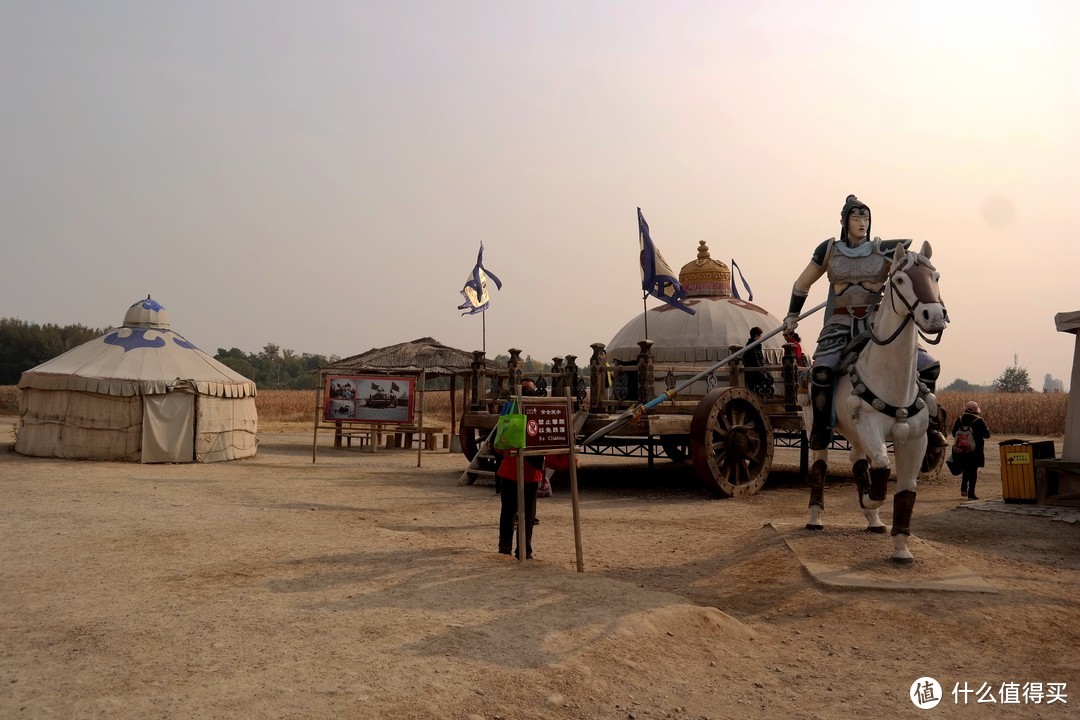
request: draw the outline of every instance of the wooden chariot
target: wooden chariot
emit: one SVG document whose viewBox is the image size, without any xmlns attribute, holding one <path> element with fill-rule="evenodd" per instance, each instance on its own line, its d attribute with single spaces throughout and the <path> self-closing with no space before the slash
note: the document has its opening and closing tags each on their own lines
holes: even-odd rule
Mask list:
<svg viewBox="0 0 1080 720">
<path fill-rule="evenodd" d="M 527 374 L 552 396 L 564 396 L 568 388 L 575 399 L 575 434 L 580 453 L 587 454 L 648 457 L 650 469 L 655 459 L 665 457 L 674 463 L 689 464 L 703 487 L 719 497 L 746 497 L 758 491 L 769 477 L 775 446 L 799 447 L 802 473 L 806 471 L 808 455 L 801 411 L 797 401 L 801 374 L 791 345 L 785 345 L 781 364 L 752 370 L 767 381 L 755 383 L 755 391 L 746 386 L 747 373 L 740 357 L 717 369 L 652 411 L 587 445 L 582 442 L 627 410 L 651 399 L 708 369 L 681 363 L 659 368 L 664 374 L 659 393 L 651 341 L 643 340 L 636 365 L 608 363 L 604 344 L 593 344 L 587 380 L 581 375 L 574 355 L 553 359 L 552 373 Z M 484 353 L 476 350 L 459 430 L 462 453 L 472 461 L 496 424 L 500 407 L 524 376 L 520 349 L 511 349 L 507 370 L 494 373 L 485 366 Z"/>
</svg>

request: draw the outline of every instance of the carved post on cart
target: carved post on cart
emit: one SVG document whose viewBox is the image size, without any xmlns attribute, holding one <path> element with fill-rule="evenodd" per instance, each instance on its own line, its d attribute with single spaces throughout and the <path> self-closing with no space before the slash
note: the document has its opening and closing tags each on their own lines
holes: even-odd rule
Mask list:
<svg viewBox="0 0 1080 720">
<path fill-rule="evenodd" d="M 482 405 L 482 398 L 486 388 L 485 367 L 485 353 L 482 351 L 473 351 L 473 360 L 471 364 L 471 373 L 469 389 L 470 396 L 469 407 L 471 411 L 477 411 L 481 409 Z"/>
<path fill-rule="evenodd" d="M 565 368 L 566 388 L 570 389 L 571 394 L 575 399 L 575 409 L 579 406 L 580 400 L 578 382 L 578 368 L 576 364 L 576 355 L 566 355 L 565 360 L 566 364 Z"/>
<path fill-rule="evenodd" d="M 782 372 L 784 392 L 784 399 L 785 409 L 789 411 L 795 411 L 799 409 L 797 402 L 798 374 L 797 360 L 794 351 L 794 345 L 786 342 L 783 346 Z"/>
<path fill-rule="evenodd" d="M 637 373 L 638 384 L 637 389 L 637 398 L 639 403 L 648 401 L 655 395 L 654 361 L 651 349 L 654 343 L 650 340 L 642 340 L 637 343 L 641 349 L 638 356 Z"/>
<path fill-rule="evenodd" d="M 512 348 L 508 350 L 510 357 L 508 364 L 508 380 L 509 386 L 507 389 L 508 396 L 517 392 L 517 388 L 520 384 L 522 379 L 523 361 L 520 356 L 523 350 Z M 500 391 L 500 398 L 502 396 Z"/>
<path fill-rule="evenodd" d="M 603 399 L 606 394 L 606 363 L 607 359 L 605 345 L 601 343 L 592 343 L 591 347 L 593 351 L 590 361 L 590 396 L 589 409 L 590 413 L 599 413 L 603 411 Z"/>
<path fill-rule="evenodd" d="M 552 388 L 551 397 L 563 397 L 565 394 L 565 378 L 563 374 L 563 365 L 564 359 L 561 357 L 554 357 L 552 360 Z"/>
<path fill-rule="evenodd" d="M 734 387 L 746 387 L 745 375 L 742 355 L 729 362 L 730 385 Z M 742 349 L 742 345 L 732 345 L 728 349 L 730 355 Z"/>
</svg>

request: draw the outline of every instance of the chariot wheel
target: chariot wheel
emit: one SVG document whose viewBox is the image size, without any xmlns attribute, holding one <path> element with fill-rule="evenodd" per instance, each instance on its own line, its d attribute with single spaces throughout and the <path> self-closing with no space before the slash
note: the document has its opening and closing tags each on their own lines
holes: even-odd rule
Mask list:
<svg viewBox="0 0 1080 720">
<path fill-rule="evenodd" d="M 691 425 L 691 451 L 694 469 L 702 485 L 718 496 L 748 496 L 758 491 L 766 480 L 772 464 L 774 448 L 774 435 L 767 411 L 754 393 L 742 387 L 719 388 L 707 394 L 700 402 L 695 410 Z"/>
<path fill-rule="evenodd" d="M 459 435 L 462 452 L 468 460 L 472 460 L 478 452 L 489 431 L 485 428 L 467 424 L 467 418 L 463 416 L 459 424 Z"/>
<path fill-rule="evenodd" d="M 660 444 L 668 458 L 673 462 L 679 464 L 684 463 L 689 459 L 690 453 L 690 437 L 686 435 L 662 435 L 660 438 Z"/>
</svg>

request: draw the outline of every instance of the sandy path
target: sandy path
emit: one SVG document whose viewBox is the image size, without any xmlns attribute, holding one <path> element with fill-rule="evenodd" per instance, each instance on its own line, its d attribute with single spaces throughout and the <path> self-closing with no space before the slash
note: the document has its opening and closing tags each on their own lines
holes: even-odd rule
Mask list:
<svg viewBox="0 0 1080 720">
<path fill-rule="evenodd" d="M 1080 631 L 1080 527 L 1065 522 L 962 509 L 954 478 L 929 479 L 921 485 L 913 528 L 937 557 L 969 567 L 999 592 L 989 594 L 836 589 L 813 582 L 782 538 L 803 523 L 808 492 L 781 473 L 759 494 L 742 501 L 712 501 L 670 466 L 650 476 L 639 461 L 584 458 L 581 505 L 586 573 L 575 573 L 571 502 L 567 484 L 556 484 L 556 497 L 540 500 L 535 561 L 521 565 L 495 553 L 498 501 L 490 487 L 456 486 L 465 461 L 445 453 L 425 453 L 419 469 L 415 451 L 324 450 L 312 465 L 309 433 L 263 433 L 257 458 L 224 465 L 153 466 L 31 459 L 0 449 L 0 717 L 7 718 L 820 718 L 918 715 L 907 694 L 915 678 L 933 675 L 949 692 L 956 684 L 1065 683 L 1069 702 L 958 708 L 949 694 L 938 711 L 971 716 L 1069 718 L 1080 701 L 1080 658 L 1074 653 Z M 851 487 L 837 481 L 827 489 L 829 527 L 855 531 L 863 525 Z M 865 563 L 887 573 L 928 573 L 933 561 L 898 570 L 888 563 L 889 539 L 873 537 Z M 979 496 L 1001 498 L 997 463 L 983 470 Z"/>
</svg>

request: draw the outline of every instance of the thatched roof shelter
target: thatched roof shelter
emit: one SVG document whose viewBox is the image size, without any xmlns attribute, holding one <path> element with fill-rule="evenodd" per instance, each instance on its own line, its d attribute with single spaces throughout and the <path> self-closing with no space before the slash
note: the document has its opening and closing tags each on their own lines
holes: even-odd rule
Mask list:
<svg viewBox="0 0 1080 720">
<path fill-rule="evenodd" d="M 448 347 L 429 337 L 380 348 L 375 348 L 360 354 L 339 360 L 320 368 L 323 372 L 354 374 L 358 372 L 425 372 L 428 377 L 458 375 L 470 372 L 474 358 L 473 352 Z M 490 360 L 486 360 L 486 368 L 495 369 L 501 367 Z"/>
<path fill-rule="evenodd" d="M 385 374 L 423 374 L 427 377 L 450 377 L 450 423 L 455 432 L 458 424 L 458 414 L 456 396 L 457 377 L 463 377 L 463 390 L 467 390 L 467 379 L 472 370 L 475 353 L 449 347 L 429 337 L 380 348 L 374 348 L 358 355 L 345 358 L 321 367 L 319 371 L 322 377 L 329 375 L 361 375 L 366 373 Z M 506 369 L 491 360 L 485 358 L 485 369 L 494 371 Z"/>
</svg>

